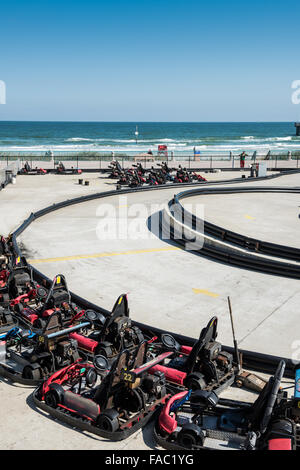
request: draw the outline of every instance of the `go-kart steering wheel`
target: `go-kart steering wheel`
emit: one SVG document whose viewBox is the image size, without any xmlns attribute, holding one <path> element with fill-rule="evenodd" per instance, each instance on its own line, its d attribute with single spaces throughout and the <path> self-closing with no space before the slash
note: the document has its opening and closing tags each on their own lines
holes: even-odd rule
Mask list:
<svg viewBox="0 0 300 470">
<path fill-rule="evenodd" d="M 282 360 L 280 362 L 274 375 L 271 379 L 273 383 L 272 387 L 266 398 L 267 402 L 265 410 L 263 417 L 261 421 L 260 428 L 261 433 L 265 433 L 271 418 L 274 407 L 278 394 L 282 378 L 286 367 L 286 363 Z"/>
<path fill-rule="evenodd" d="M 93 360 L 93 364 L 97 371 L 98 371 L 103 374 L 103 372 L 104 372 L 110 369 L 109 363 L 106 357 L 102 355 L 96 355 Z"/>
<path fill-rule="evenodd" d="M 175 339 L 172 335 L 168 334 L 162 334 L 161 337 L 161 341 L 164 347 L 168 349 L 169 350 L 179 351 L 180 349 L 180 345 Z"/>
<path fill-rule="evenodd" d="M 102 325 L 105 323 L 106 319 L 102 314 L 93 310 L 86 310 L 84 315 L 86 319 L 92 323 L 99 323 Z"/>
</svg>

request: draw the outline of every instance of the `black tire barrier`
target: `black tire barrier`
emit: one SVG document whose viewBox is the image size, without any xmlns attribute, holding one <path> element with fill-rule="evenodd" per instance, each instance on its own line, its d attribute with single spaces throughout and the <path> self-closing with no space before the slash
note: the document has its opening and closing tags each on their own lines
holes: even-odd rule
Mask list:
<svg viewBox="0 0 300 470">
<path fill-rule="evenodd" d="M 194 230 L 202 222 L 204 227 L 204 235 L 211 236 L 221 241 L 230 243 L 228 249 L 208 243 L 205 240 L 202 248 L 193 252 L 203 256 L 238 267 L 290 278 L 300 279 L 300 265 L 288 263 L 283 261 L 276 260 L 276 258 L 282 258 L 296 262 L 300 262 L 300 249 L 263 241 L 233 232 L 206 221 L 202 221 L 194 215 L 189 212 L 180 204 L 180 200 L 196 195 L 213 194 L 256 193 L 290 193 L 300 194 L 300 188 L 274 187 L 258 187 L 234 188 L 212 188 L 198 189 L 182 192 L 174 196 L 174 199 L 169 202 L 169 209 L 175 220 L 171 219 L 170 238 L 185 249 L 186 243 L 192 241 L 187 239 L 183 233 L 182 237 L 178 237 L 178 231 L 176 232 L 174 226 L 174 221 L 182 223 L 189 229 Z M 232 246 L 240 247 L 249 251 L 249 254 L 231 250 Z M 161 224 L 161 230 L 164 230 L 164 222 L 162 219 Z M 255 252 L 264 256 L 255 256 Z M 266 258 L 270 256 L 275 259 Z"/>
<path fill-rule="evenodd" d="M 296 248 L 268 242 L 252 238 L 235 232 L 218 226 L 205 220 L 204 222 L 204 233 L 218 239 L 247 249 L 250 251 L 265 254 L 270 256 L 288 259 L 295 261 L 300 261 L 300 249 Z M 221 194 L 258 193 L 289 193 L 300 194 L 300 188 L 278 187 L 252 187 L 250 188 L 230 188 L 220 189 L 216 188 L 206 189 L 196 189 L 179 193 L 174 198 L 174 205 L 173 210 L 179 213 L 184 220 L 184 223 L 193 229 L 197 227 L 201 220 L 194 215 L 190 213 L 181 205 L 180 200 L 199 195 Z"/>
</svg>

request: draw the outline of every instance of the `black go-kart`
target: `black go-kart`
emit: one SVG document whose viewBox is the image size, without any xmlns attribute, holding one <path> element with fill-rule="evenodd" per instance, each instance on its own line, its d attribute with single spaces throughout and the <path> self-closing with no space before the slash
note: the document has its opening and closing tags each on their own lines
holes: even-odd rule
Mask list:
<svg viewBox="0 0 300 470">
<path fill-rule="evenodd" d="M 154 356 L 164 351 L 166 354 L 165 359 L 151 368 L 149 373 L 163 372 L 169 385 L 173 385 L 182 389 L 203 390 L 222 390 L 230 386 L 234 382 L 239 369 L 238 365 L 234 363 L 233 355 L 223 350 L 221 343 L 216 341 L 217 333 L 217 317 L 213 317 L 202 331 L 199 338 L 192 347 L 179 344 L 171 334 L 162 334 L 159 343 L 152 342 L 149 346 Z"/>
<path fill-rule="evenodd" d="M 119 178 L 123 171 L 121 166 L 119 162 L 117 161 L 112 161 L 108 166 L 111 171 L 111 172 L 108 177 L 109 178 L 114 179 Z"/>
<path fill-rule="evenodd" d="M 137 163 L 132 165 L 133 169 L 135 169 L 137 172 L 139 176 L 143 176 L 146 172 L 147 170 L 143 167 L 141 163 Z"/>
<path fill-rule="evenodd" d="M 93 366 L 89 363 L 77 363 L 54 374 L 34 391 L 34 403 L 57 419 L 81 430 L 86 430 L 98 435 L 115 441 L 124 439 L 143 427 L 153 415 L 170 396 L 166 393 L 165 379 L 162 373 L 148 374 L 148 363 L 144 364 L 146 341 L 139 346 L 134 355 L 127 350 L 122 351 L 110 369 L 107 359 L 102 356 L 95 356 Z"/>
<path fill-rule="evenodd" d="M 71 332 L 86 327 L 88 323 L 81 323 L 69 328 L 63 329 L 58 315 L 53 314 L 49 319 L 45 329 L 38 332 L 34 332 L 17 326 L 9 330 L 2 338 L 0 342 L 0 375 L 4 376 L 12 381 L 34 386 L 41 380 L 58 370 L 77 361 L 80 357 L 77 347 L 77 341 L 69 337 Z"/>
<path fill-rule="evenodd" d="M 37 284 L 30 288 L 24 293 L 13 299 L 10 303 L 11 308 L 18 319 L 32 329 L 44 329 L 51 315 L 55 313 L 60 318 L 60 322 L 63 327 L 69 326 L 80 320 L 84 313 L 84 311 L 71 301 L 71 295 L 69 291 L 65 277 L 61 274 L 55 276 L 49 289 L 43 286 Z"/>
<path fill-rule="evenodd" d="M 9 308 L 9 307 L 3 308 L 5 307 L 0 307 L 0 341 L 2 340 L 3 334 L 5 335 L 9 329 L 11 329 L 15 324 L 16 326 L 17 322 Z"/>
<path fill-rule="evenodd" d="M 84 314 L 81 318 L 82 321 L 88 321 L 89 325 L 83 333 L 72 333 L 71 337 L 77 341 L 79 349 L 90 356 L 99 355 L 105 356 L 109 361 L 114 360 L 123 349 L 133 350 L 143 342 L 145 338 L 142 332 L 137 326 L 133 326 L 129 314 L 128 299 L 126 294 L 122 294 L 117 299 L 110 315 L 106 316 L 92 310 L 86 310 Z"/>
<path fill-rule="evenodd" d="M 274 375 L 269 380 L 254 402 L 244 402 L 222 398 L 213 391 L 196 391 L 182 392 L 173 396 L 166 404 L 160 414 L 156 424 L 154 433 L 157 443 L 164 448 L 170 450 L 227 450 L 294 450 L 299 449 L 299 398 L 296 398 L 297 390 L 295 386 L 295 397 L 289 398 L 286 391 L 280 388 L 285 368 L 285 362 L 281 360 Z"/>
<path fill-rule="evenodd" d="M 12 257 L 7 268 L 1 271 L 0 276 L 0 305 L 5 307 L 9 305 L 12 300 L 24 294 L 29 290 L 37 286 L 33 279 L 32 268 L 29 267 L 25 258 L 17 257 L 19 258 Z"/>
<path fill-rule="evenodd" d="M 18 174 L 21 175 L 43 175 L 47 174 L 47 171 L 45 169 L 36 167 L 35 168 L 31 168 L 30 164 L 27 162 L 26 161 L 23 168 L 19 170 Z"/>
<path fill-rule="evenodd" d="M 82 170 L 77 168 L 72 167 L 68 169 L 65 166 L 62 162 L 59 162 L 57 165 L 55 173 L 57 174 L 66 175 L 72 174 L 70 175 L 78 174 L 76 175 L 82 174 Z"/>
<path fill-rule="evenodd" d="M 180 164 L 179 167 L 174 178 L 174 182 L 177 183 L 189 183 L 193 181 L 193 179 L 190 174 L 187 170 L 186 168 L 182 168 Z"/>
<path fill-rule="evenodd" d="M 0 236 L 0 276 L 2 270 L 8 269 L 12 266 L 13 258 L 17 257 L 14 250 L 11 240 L 11 237 L 6 238 L 2 236 Z"/>
<path fill-rule="evenodd" d="M 129 177 L 129 179 L 128 186 L 132 188 L 135 187 L 139 187 L 146 183 L 146 179 L 141 175 L 139 174 L 137 170 L 133 170 L 132 174 Z"/>
</svg>

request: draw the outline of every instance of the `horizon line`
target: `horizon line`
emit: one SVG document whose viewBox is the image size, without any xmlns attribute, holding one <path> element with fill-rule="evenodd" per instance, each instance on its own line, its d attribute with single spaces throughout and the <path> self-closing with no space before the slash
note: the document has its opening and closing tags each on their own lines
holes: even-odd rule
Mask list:
<svg viewBox="0 0 300 470">
<path fill-rule="evenodd" d="M 170 123 L 179 124 L 183 123 L 198 124 L 220 124 L 243 123 L 247 124 L 268 123 L 293 123 L 300 122 L 295 120 L 291 121 L 164 121 L 166 120 L 160 121 L 120 121 L 86 120 L 31 120 L 27 119 L 23 120 L 1 120 L 0 118 L 0 123 L 11 122 L 21 122 L 44 123 L 103 123 L 111 123 L 109 124 L 118 123 L 132 124 L 163 123 Z"/>
</svg>

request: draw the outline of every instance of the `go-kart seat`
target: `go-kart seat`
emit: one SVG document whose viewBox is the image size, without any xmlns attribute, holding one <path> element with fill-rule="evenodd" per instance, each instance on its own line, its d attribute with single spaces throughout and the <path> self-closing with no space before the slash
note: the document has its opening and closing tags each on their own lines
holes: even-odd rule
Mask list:
<svg viewBox="0 0 300 470">
<path fill-rule="evenodd" d="M 250 423 L 252 429 L 260 431 L 260 433 L 265 433 L 269 424 L 280 386 L 286 365 L 284 361 L 280 361 L 275 373 L 270 379 L 252 406 L 247 410 L 240 408 L 223 413 L 220 417 L 219 421 L 219 425 L 221 429 L 229 430 L 227 426 L 240 427 L 248 427 Z M 234 432 L 235 430 L 231 428 L 230 430 Z"/>
<path fill-rule="evenodd" d="M 260 432 L 263 433 L 265 432 L 268 426 L 278 394 L 282 378 L 284 374 L 286 363 L 282 360 L 278 365 L 275 374 L 271 377 L 266 385 L 253 405 L 251 412 L 250 422 L 255 428 L 259 428 Z"/>
<path fill-rule="evenodd" d="M 129 312 L 127 296 L 124 294 L 119 296 L 112 310 L 111 315 L 107 316 L 100 333 L 100 337 L 99 341 L 104 341 L 106 336 L 106 333 L 115 321 L 117 318 L 124 317 L 128 317 L 129 319 Z"/>
<path fill-rule="evenodd" d="M 117 387 L 120 383 L 120 379 L 121 371 L 127 367 L 128 365 L 130 355 L 128 350 L 123 350 L 118 357 L 114 362 L 109 372 L 96 389 L 94 396 L 94 401 L 102 407 L 108 408 L 112 404 L 113 400 L 113 394 Z"/>
<path fill-rule="evenodd" d="M 181 347 L 171 335 L 166 335 L 167 339 L 166 347 L 170 346 L 172 339 L 173 343 L 174 351 L 181 352 L 188 352 L 188 357 L 177 357 L 169 362 L 168 366 L 156 365 L 148 371 L 152 374 L 157 371 L 164 372 L 166 379 L 179 384 L 179 385 L 183 385 L 187 377 L 194 372 L 194 369 L 204 347 L 217 338 L 217 324 L 218 320 L 217 317 L 213 317 L 205 328 L 202 329 L 199 339 L 190 350 L 188 347 Z M 215 368 L 215 367 L 212 363 L 210 367 Z M 164 343 L 164 339 L 162 335 L 162 340 Z M 216 376 L 216 371 L 213 372 Z"/>
</svg>

